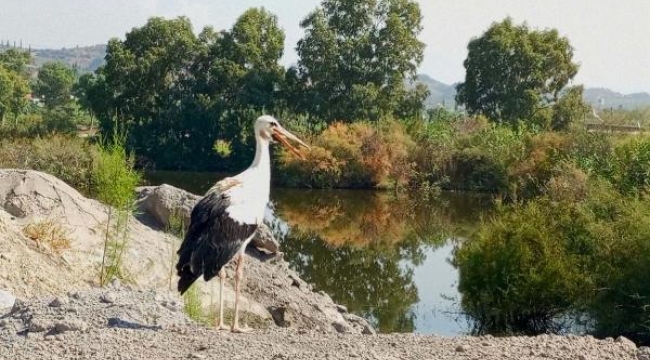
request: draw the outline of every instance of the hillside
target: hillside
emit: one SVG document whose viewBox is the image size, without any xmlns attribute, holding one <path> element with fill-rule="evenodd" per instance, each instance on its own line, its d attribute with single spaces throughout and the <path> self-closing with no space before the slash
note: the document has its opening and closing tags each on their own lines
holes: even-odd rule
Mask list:
<svg viewBox="0 0 650 360">
<path fill-rule="evenodd" d="M 644 92 L 625 95 L 605 88 L 585 88 L 584 97 L 586 101 L 596 107 L 609 109 L 610 108 L 616 109 L 621 108 L 627 110 L 650 106 L 650 94 Z"/>
<path fill-rule="evenodd" d="M 54 61 L 60 61 L 71 66 L 76 66 L 82 72 L 93 71 L 99 67 L 104 61 L 106 50 L 106 44 L 99 44 L 97 45 L 70 48 L 54 49 L 31 49 L 33 55 L 35 60 L 35 65 L 38 67 L 47 62 Z M 7 46 L 0 44 L 0 51 L 6 50 Z"/>
<path fill-rule="evenodd" d="M 644 92 L 640 93 L 626 94 L 622 94 L 606 88 L 585 88 L 584 95 L 585 101 L 595 107 L 610 109 L 608 108 L 631 110 L 650 106 L 650 94 Z M 425 74 L 419 74 L 417 80 L 428 86 L 431 93 L 425 102 L 426 108 L 436 107 L 442 105 L 446 108 L 451 109 L 455 106 L 454 98 L 456 93 L 455 88 L 456 84 L 449 85 L 438 81 Z"/>
<path fill-rule="evenodd" d="M 449 85 L 436 80 L 425 74 L 420 74 L 416 77 L 418 81 L 426 85 L 429 89 L 430 93 L 429 97 L 425 101 L 425 106 L 428 108 L 436 107 L 441 105 L 449 109 L 453 109 L 455 105 L 455 100 L 454 98 L 456 93 L 455 86 L 456 84 Z"/>
</svg>

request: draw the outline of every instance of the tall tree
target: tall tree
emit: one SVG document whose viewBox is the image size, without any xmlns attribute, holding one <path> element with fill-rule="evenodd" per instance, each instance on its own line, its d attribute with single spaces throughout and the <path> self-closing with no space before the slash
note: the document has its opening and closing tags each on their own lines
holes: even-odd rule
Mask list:
<svg viewBox="0 0 650 360">
<path fill-rule="evenodd" d="M 26 80 L 16 72 L 0 64 L 0 123 L 4 126 L 7 113 L 8 114 L 13 114 L 15 121 L 21 112 L 24 112 L 28 104 L 27 95 L 29 92 L 29 87 Z"/>
<path fill-rule="evenodd" d="M 61 62 L 50 62 L 45 64 L 40 68 L 34 89 L 35 94 L 43 98 L 43 102 L 47 108 L 52 108 L 63 105 L 69 102 L 76 79 L 74 70 Z"/>
<path fill-rule="evenodd" d="M 306 17 L 301 23 L 306 35 L 298 42 L 297 51 L 300 58 L 297 69 L 289 72 L 296 77 L 291 82 L 302 83 L 301 93 L 305 95 L 302 102 L 303 110 L 321 117 L 328 121 L 337 120 L 376 119 L 384 115 L 419 112 L 422 108 L 422 102 L 427 95 L 422 86 L 412 90 L 406 90 L 406 81 L 415 79 L 416 70 L 423 58 L 424 45 L 417 37 L 421 30 L 421 14 L 417 2 L 409 0 L 323 0 L 320 7 Z"/>
<path fill-rule="evenodd" d="M 251 119 L 258 113 L 279 111 L 281 97 L 280 91 L 284 78 L 284 68 L 278 63 L 283 53 L 285 36 L 283 30 L 278 26 L 277 17 L 263 8 L 251 8 L 242 14 L 231 29 L 220 32 L 217 36 L 211 36 L 215 41 L 210 47 L 210 54 L 204 67 L 208 68 L 210 76 L 206 84 L 209 96 L 212 100 L 211 109 L 217 112 L 215 118 L 220 119 L 217 137 L 230 142 L 235 156 L 227 161 L 241 162 L 242 158 L 251 156 L 254 147 L 250 146 L 252 125 Z"/>
<path fill-rule="evenodd" d="M 249 147 L 242 145 L 247 143 L 253 116 L 262 111 L 273 111 L 278 101 L 284 70 L 278 63 L 283 51 L 284 34 L 277 24 L 277 18 L 263 9 L 250 9 L 239 18 L 232 29 L 218 32 L 207 26 L 197 37 L 193 32 L 189 19 L 181 17 L 174 19 L 152 18 L 142 27 L 127 33 L 124 41 L 112 38 L 107 47 L 106 64 L 98 70 L 93 78 L 84 79 L 79 89 L 82 101 L 86 101 L 100 120 L 104 131 L 110 131 L 116 123 L 128 130 L 127 145 L 140 155 L 154 162 L 161 168 L 227 169 L 249 152 Z M 227 160 L 213 152 L 214 141 L 222 139 L 233 145 L 232 154 Z"/>
<path fill-rule="evenodd" d="M 551 108 L 560 98 L 561 92 L 578 71 L 578 65 L 573 62 L 573 50 L 567 38 L 559 36 L 557 30 L 530 30 L 527 25 L 514 25 L 508 17 L 502 22 L 493 24 L 481 37 L 471 40 L 468 46 L 468 55 L 464 63 L 466 70 L 466 81 L 457 86 L 457 102 L 464 105 L 470 114 L 482 114 L 494 121 L 514 124 L 521 120 L 536 123 L 543 126 L 549 126 L 551 119 Z"/>
<path fill-rule="evenodd" d="M 100 120 L 103 131 L 110 133 L 115 125 L 128 130 L 127 145 L 141 156 L 166 164 L 170 167 L 180 166 L 175 161 L 182 157 L 185 151 L 189 152 L 193 144 L 192 134 L 187 133 L 183 124 L 189 120 L 194 80 L 190 69 L 197 52 L 198 41 L 192 30 L 190 20 L 184 17 L 169 20 L 156 17 L 149 19 L 145 25 L 139 28 L 135 28 L 126 34 L 125 40 L 111 39 L 107 45 L 106 64 L 98 69 L 95 83 L 88 83 L 93 110 Z M 103 92 L 104 96 L 96 96 Z"/>
</svg>

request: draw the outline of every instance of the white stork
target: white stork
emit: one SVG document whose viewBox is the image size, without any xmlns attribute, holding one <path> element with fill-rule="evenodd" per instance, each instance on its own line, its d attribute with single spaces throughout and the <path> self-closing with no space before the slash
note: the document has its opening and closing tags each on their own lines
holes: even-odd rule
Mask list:
<svg viewBox="0 0 650 360">
<path fill-rule="evenodd" d="M 216 183 L 195 206 L 192 211 L 190 225 L 178 253 L 180 257 L 176 267 L 179 278 L 178 289 L 182 295 L 201 274 L 206 282 L 218 274 L 220 279 L 220 291 L 219 329 L 226 329 L 223 322 L 223 287 L 226 275 L 223 267 L 236 257 L 235 290 L 235 313 L 231 332 L 243 332 L 238 323 L 240 282 L 243 275 L 244 255 L 247 244 L 251 241 L 258 226 L 262 223 L 266 206 L 269 200 L 270 184 L 270 162 L 269 145 L 272 139 L 281 143 L 298 156 L 304 158 L 297 149 L 290 145 L 287 139 L 292 140 L 309 149 L 309 146 L 281 126 L 274 117 L 266 115 L 258 118 L 254 127 L 256 143 L 256 151 L 254 160 L 248 169 L 238 175 L 224 179 Z"/>
</svg>

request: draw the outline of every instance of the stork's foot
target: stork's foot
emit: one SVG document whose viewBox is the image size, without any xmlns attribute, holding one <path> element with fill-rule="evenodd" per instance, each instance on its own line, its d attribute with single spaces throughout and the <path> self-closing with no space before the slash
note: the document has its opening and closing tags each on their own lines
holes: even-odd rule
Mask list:
<svg viewBox="0 0 650 360">
<path fill-rule="evenodd" d="M 248 327 L 243 328 L 238 326 L 234 326 L 234 324 L 231 328 L 231 332 L 234 333 L 248 333 L 252 331 L 252 329 Z"/>
<path fill-rule="evenodd" d="M 222 323 L 220 323 L 216 325 L 215 330 L 221 331 L 225 330 L 229 330 L 231 328 Z"/>
</svg>

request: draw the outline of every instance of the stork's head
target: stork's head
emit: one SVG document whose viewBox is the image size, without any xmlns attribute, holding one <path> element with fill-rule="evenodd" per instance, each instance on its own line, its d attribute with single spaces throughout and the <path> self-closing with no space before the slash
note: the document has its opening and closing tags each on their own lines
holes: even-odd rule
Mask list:
<svg viewBox="0 0 650 360">
<path fill-rule="evenodd" d="M 255 135 L 268 141 L 272 139 L 282 144 L 295 154 L 302 159 L 305 157 L 293 146 L 289 143 L 287 139 L 295 141 L 298 144 L 310 150 L 310 147 L 297 137 L 281 126 L 275 118 L 269 115 L 263 115 L 258 118 L 255 124 Z"/>
</svg>

